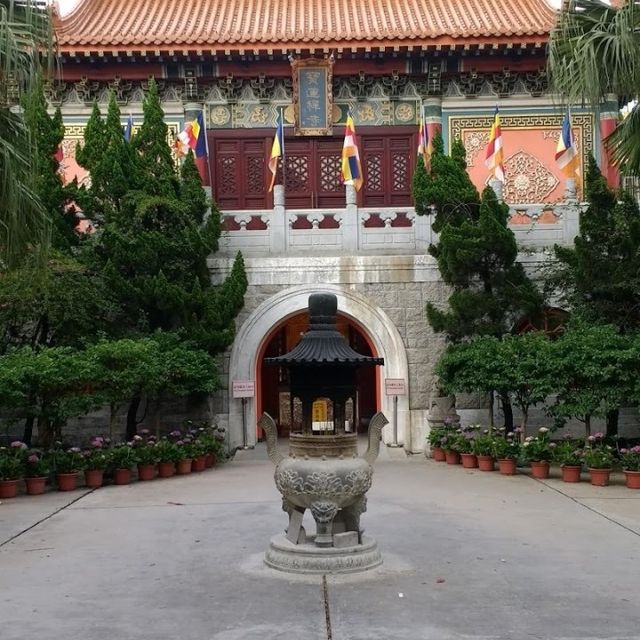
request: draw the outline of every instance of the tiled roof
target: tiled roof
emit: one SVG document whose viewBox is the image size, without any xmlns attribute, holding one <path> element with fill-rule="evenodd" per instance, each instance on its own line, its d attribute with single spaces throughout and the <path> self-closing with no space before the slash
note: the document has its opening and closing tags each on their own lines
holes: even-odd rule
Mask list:
<svg viewBox="0 0 640 640">
<path fill-rule="evenodd" d="M 234 51 L 346 48 L 421 47 L 489 43 L 538 43 L 546 41 L 555 19 L 555 11 L 543 0 L 83 0 L 73 12 L 57 20 L 58 41 L 61 53 L 175 50 Z"/>
</svg>

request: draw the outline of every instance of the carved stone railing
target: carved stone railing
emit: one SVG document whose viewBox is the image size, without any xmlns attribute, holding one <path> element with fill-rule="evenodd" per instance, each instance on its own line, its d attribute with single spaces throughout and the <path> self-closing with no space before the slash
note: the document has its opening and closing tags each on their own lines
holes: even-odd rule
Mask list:
<svg viewBox="0 0 640 640">
<path fill-rule="evenodd" d="M 359 208 L 350 201 L 345 208 L 297 210 L 287 210 L 281 205 L 276 205 L 273 210 L 260 210 L 223 212 L 223 231 L 220 243 L 221 254 L 233 255 L 239 250 L 248 256 L 289 255 L 335 255 L 372 254 L 421 255 L 427 252 L 429 244 L 438 239 L 431 229 L 432 216 L 417 216 L 412 207 L 377 207 Z M 530 248 L 543 248 L 558 244 L 571 244 L 578 232 L 579 204 L 570 202 L 553 205 L 525 205 L 512 207 L 510 225 L 520 246 Z"/>
</svg>

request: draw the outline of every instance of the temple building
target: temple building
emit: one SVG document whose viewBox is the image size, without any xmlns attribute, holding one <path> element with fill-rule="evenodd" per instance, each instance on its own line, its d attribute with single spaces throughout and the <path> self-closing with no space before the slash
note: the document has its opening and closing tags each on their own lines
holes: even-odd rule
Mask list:
<svg viewBox="0 0 640 640">
<path fill-rule="evenodd" d="M 220 424 L 228 425 L 232 447 L 257 440 L 256 417 L 266 410 L 274 417 L 283 436 L 290 422 L 287 382 L 281 371 L 264 366 L 264 359 L 289 352 L 306 328 L 306 304 L 311 292 L 330 292 L 338 297 L 339 327 L 357 352 L 384 359 L 384 366 L 362 372 L 359 397 L 349 416 L 354 429 L 366 430 L 368 419 L 379 409 L 398 420 L 384 429 L 385 442 L 395 439 L 410 452 L 423 449 L 434 366 L 445 342 L 428 327 L 424 310 L 427 301 L 445 304 L 448 293 L 426 248 L 433 239 L 430 218 L 414 215 L 410 185 L 417 159 L 418 125 L 423 113 L 430 138 L 440 130 L 446 149 L 459 136 L 466 147 L 469 174 L 480 191 L 488 181 L 485 151 L 496 105 L 500 108 L 506 177 L 501 195 L 510 206 L 512 227 L 521 245 L 528 248 L 522 259 L 535 264 L 552 243 L 571 243 L 577 231 L 581 184 L 572 192 L 554 158 L 566 106 L 548 91 L 545 50 L 557 14 L 544 0 L 411 0 L 339 2 L 320 0 L 83 0 L 70 14 L 55 19 L 61 63 L 60 81 L 46 87 L 50 103 L 61 106 L 66 128 L 64 147 L 66 176 L 85 176 L 73 159 L 94 101 L 106 106 L 110 92 L 115 92 L 125 121 L 132 114 L 135 129 L 142 119 L 142 99 L 150 76 L 158 82 L 171 137 L 202 112 L 206 124 L 209 164 L 204 178 L 225 217 L 220 251 L 209 260 L 213 280 L 221 280 L 238 249 L 245 255 L 249 285 L 245 307 L 238 319 L 236 341 L 224 361 L 226 388 L 211 401 Z M 617 103 L 614 97 L 597 112 L 579 106 L 572 110 L 572 123 L 582 167 L 588 154 L 595 154 L 610 181 L 616 181 L 601 143 L 615 122 Z M 340 161 L 348 112 L 353 115 L 364 183 L 359 191 L 342 183 Z M 278 118 L 284 120 L 284 158 L 270 192 L 269 158 Z"/>
</svg>

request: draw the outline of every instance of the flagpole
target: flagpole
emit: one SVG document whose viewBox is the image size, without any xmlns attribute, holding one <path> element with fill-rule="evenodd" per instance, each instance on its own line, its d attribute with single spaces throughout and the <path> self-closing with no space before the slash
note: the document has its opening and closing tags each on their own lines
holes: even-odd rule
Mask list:
<svg viewBox="0 0 640 640">
<path fill-rule="evenodd" d="M 205 148 L 206 153 L 207 171 L 211 193 L 211 199 L 213 199 L 213 184 L 211 168 L 211 161 L 209 147 L 208 143 L 207 126 L 208 118 L 207 120 L 206 111 L 207 106 L 205 102 L 202 111 L 204 132 Z"/>
<path fill-rule="evenodd" d="M 280 106 L 280 122 L 282 134 L 281 145 L 282 174 L 283 198 L 283 204 L 286 212 L 286 165 L 285 150 L 285 146 L 284 115 L 284 107 Z"/>
</svg>

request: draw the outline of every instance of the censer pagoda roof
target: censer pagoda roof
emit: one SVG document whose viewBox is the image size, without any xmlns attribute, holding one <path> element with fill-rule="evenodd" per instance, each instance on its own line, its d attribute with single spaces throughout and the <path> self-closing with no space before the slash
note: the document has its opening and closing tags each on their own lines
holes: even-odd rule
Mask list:
<svg viewBox="0 0 640 640">
<path fill-rule="evenodd" d="M 336 296 L 332 294 L 312 294 L 309 298 L 309 304 L 310 326 L 296 346 L 288 353 L 279 357 L 265 358 L 265 363 L 269 365 L 292 366 L 308 366 L 331 365 L 346 366 L 384 365 L 384 358 L 366 356 L 360 354 L 350 347 L 344 337 L 336 328 L 337 302 Z"/>
<path fill-rule="evenodd" d="M 271 53 L 275 51 L 384 50 L 396 51 L 402 48 L 453 48 L 477 45 L 544 45 L 555 23 L 556 11 L 544 0 L 353 0 L 337 2 L 333 0 L 82 0 L 69 15 L 56 18 L 56 31 L 59 50 L 63 55 L 137 53 L 148 55 L 187 53 L 196 54 Z"/>
</svg>

